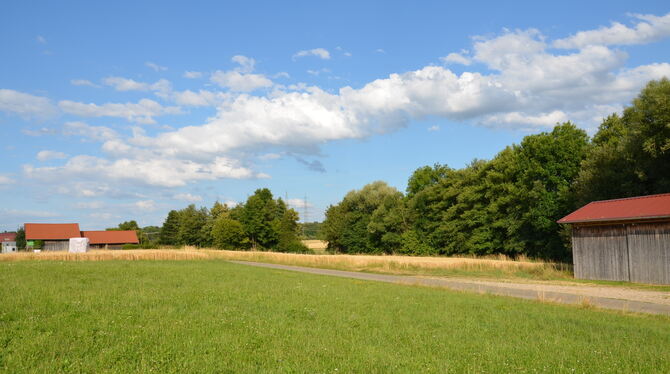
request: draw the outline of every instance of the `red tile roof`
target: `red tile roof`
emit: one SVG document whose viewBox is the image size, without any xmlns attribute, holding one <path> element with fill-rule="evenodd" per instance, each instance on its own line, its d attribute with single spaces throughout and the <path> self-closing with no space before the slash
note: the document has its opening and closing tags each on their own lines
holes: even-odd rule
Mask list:
<svg viewBox="0 0 670 374">
<path fill-rule="evenodd" d="M 592 202 L 564 217 L 557 222 L 560 223 L 575 223 L 619 221 L 628 220 L 644 220 L 653 219 L 670 218 L 670 193 L 661 194 Z"/>
<path fill-rule="evenodd" d="M 89 244 L 138 244 L 139 242 L 136 231 L 132 230 L 125 231 L 82 231 L 82 236 L 89 238 Z"/>
<path fill-rule="evenodd" d="M 79 225 L 77 223 L 57 224 L 27 223 L 24 225 L 26 236 L 26 240 L 66 240 L 70 238 L 81 237 L 81 233 L 79 229 Z"/>
<path fill-rule="evenodd" d="M 11 242 L 15 241 L 16 237 L 16 233 L 0 233 L 0 242 L 10 241 Z"/>
</svg>

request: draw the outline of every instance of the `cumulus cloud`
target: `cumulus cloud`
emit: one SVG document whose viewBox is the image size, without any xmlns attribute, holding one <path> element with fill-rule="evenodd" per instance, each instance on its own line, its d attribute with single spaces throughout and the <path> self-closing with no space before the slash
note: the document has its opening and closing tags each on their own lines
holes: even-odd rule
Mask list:
<svg viewBox="0 0 670 374">
<path fill-rule="evenodd" d="M 202 197 L 198 195 L 194 195 L 190 193 L 180 193 L 178 194 L 173 195 L 173 199 L 181 200 L 194 203 L 197 202 L 201 201 L 204 199 Z"/>
<path fill-rule="evenodd" d="M 306 206 L 309 210 L 309 208 L 313 208 L 315 206 L 313 204 L 303 199 L 297 198 L 289 198 L 287 202 L 289 206 L 290 207 L 299 211 L 305 208 Z"/>
<path fill-rule="evenodd" d="M 37 35 L 36 37 L 36 41 L 41 44 L 47 44 L 47 42 L 46 38 L 41 35 Z"/>
<path fill-rule="evenodd" d="M 165 107 L 155 101 L 148 99 L 142 99 L 137 103 L 108 103 L 101 105 L 90 103 L 89 104 L 65 100 L 59 102 L 58 105 L 64 112 L 82 117 L 113 117 L 124 118 L 129 121 L 145 124 L 155 124 L 154 117 L 169 114 L 179 114 L 181 110 L 177 107 Z"/>
<path fill-rule="evenodd" d="M 118 134 L 113 129 L 103 126 L 91 126 L 86 123 L 76 121 L 78 122 L 65 122 L 63 129 L 63 134 L 67 136 L 78 136 L 90 140 L 102 142 L 111 140 L 117 138 Z"/>
<path fill-rule="evenodd" d="M 184 91 L 177 91 L 172 93 L 172 97 L 176 104 L 183 106 L 192 106 L 196 107 L 215 106 L 226 100 L 229 96 L 228 94 L 221 92 L 215 92 L 207 90 L 202 90 L 196 91 L 186 90 Z"/>
<path fill-rule="evenodd" d="M 31 165 L 24 165 L 23 170 L 27 177 L 47 181 L 58 180 L 63 177 L 86 180 L 91 179 L 106 179 L 114 181 L 126 181 L 141 185 L 168 187 L 178 187 L 183 186 L 192 181 L 203 180 L 212 180 L 224 178 L 241 179 L 257 177 L 253 171 L 240 165 L 238 161 L 224 157 L 216 157 L 210 162 L 203 163 L 194 161 L 165 158 L 121 158 L 113 161 L 97 157 L 85 155 L 79 155 L 71 158 L 63 166 L 41 167 L 35 167 Z"/>
<path fill-rule="evenodd" d="M 274 83 L 264 75 L 251 73 L 255 70 L 255 59 L 240 55 L 235 55 L 231 60 L 240 65 L 232 71 L 216 71 L 211 75 L 210 80 L 220 86 L 236 92 L 250 92 L 262 88 L 271 87 Z"/>
<path fill-rule="evenodd" d="M 167 67 L 161 66 L 153 62 L 146 62 L 145 65 L 146 66 L 157 72 L 164 71 L 168 70 L 167 69 Z"/>
<path fill-rule="evenodd" d="M 6 218 L 21 219 L 26 219 L 45 218 L 58 217 L 59 215 L 58 213 L 47 211 L 36 210 L 8 209 L 4 208 L 0 210 L 0 217 Z"/>
<path fill-rule="evenodd" d="M 11 178 L 7 176 L 3 175 L 0 175 L 0 186 L 5 186 L 10 185 L 15 183 L 15 181 Z"/>
<path fill-rule="evenodd" d="M 323 164 L 305 159 L 317 155 L 322 144 L 335 140 L 363 138 L 395 131 L 415 120 L 437 117 L 494 127 L 528 130 L 546 129 L 558 122 L 572 120 L 586 127 L 593 126 L 602 116 L 617 110 L 632 99 L 648 81 L 670 75 L 670 63 L 659 63 L 630 67 L 626 66 L 628 56 L 624 51 L 601 45 L 588 44 L 574 51 L 555 53 L 553 42 L 537 30 L 506 30 L 496 37 L 475 37 L 467 59 L 485 67 L 484 72 L 465 72 L 458 74 L 443 66 L 430 65 L 411 71 L 393 74 L 370 82 L 360 87 L 343 87 L 335 91 L 305 85 L 277 86 L 264 96 L 244 93 L 262 85 L 231 84 L 225 74 L 234 73 L 246 80 L 255 67 L 255 61 L 241 55 L 232 59 L 240 66 L 231 72 L 219 72 L 220 84 L 231 89 L 223 98 L 210 91 L 184 91 L 178 101 L 182 105 L 205 106 L 216 102 L 217 113 L 202 123 L 151 135 L 136 130 L 129 139 L 113 139 L 105 142 L 102 149 L 118 159 L 108 160 L 90 156 L 75 156 L 59 167 L 24 167 L 26 175 L 36 178 L 54 178 L 58 175 L 86 178 L 92 176 L 165 187 L 181 187 L 192 181 L 226 178 L 261 178 L 269 176 L 253 170 L 255 165 L 244 161 L 272 152 L 291 155 L 313 170 L 323 171 Z M 60 103 L 62 110 L 77 111 L 81 115 L 149 119 L 165 112 L 163 107 L 149 99 L 151 111 L 143 115 L 140 110 L 128 112 L 127 103 L 111 107 L 69 102 L 74 109 Z"/>
<path fill-rule="evenodd" d="M 428 128 L 427 130 L 430 132 L 440 131 L 438 130 L 440 130 L 440 126 L 436 125 L 434 125 L 429 127 Z"/>
<path fill-rule="evenodd" d="M 75 204 L 75 208 L 82 209 L 101 209 L 105 207 L 105 203 L 101 201 L 89 201 L 87 202 L 79 202 Z"/>
<path fill-rule="evenodd" d="M 171 92 L 172 88 L 171 83 L 165 79 L 161 79 L 153 84 L 142 82 L 138 82 L 132 79 L 120 77 L 108 77 L 102 80 L 105 85 L 113 87 L 116 91 L 155 91 L 157 94 L 165 96 Z"/>
<path fill-rule="evenodd" d="M 444 57 L 441 57 L 440 60 L 447 64 L 452 63 L 460 64 L 462 65 L 466 65 L 466 66 L 471 64 L 471 60 L 467 57 L 466 58 L 463 54 L 457 53 L 451 53 Z"/>
<path fill-rule="evenodd" d="M 74 79 L 70 81 L 71 84 L 75 86 L 82 86 L 99 87 L 99 86 L 88 80 L 82 79 Z"/>
<path fill-rule="evenodd" d="M 0 89 L 0 111 L 15 114 L 26 119 L 34 118 L 39 119 L 44 119 L 52 117 L 58 114 L 58 110 L 51 102 L 48 98 L 33 95 L 9 89 Z"/>
<path fill-rule="evenodd" d="M 307 50 L 303 50 L 296 52 L 293 56 L 294 60 L 298 58 L 310 56 L 313 56 L 326 60 L 331 58 L 329 51 L 323 48 L 316 48 L 314 49 Z"/>
<path fill-rule="evenodd" d="M 636 14 L 632 15 L 638 22 L 632 28 L 618 22 L 614 22 L 608 27 L 602 27 L 595 30 L 581 31 L 567 38 L 559 39 L 553 43 L 554 47 L 567 49 L 582 48 L 593 45 L 623 45 L 646 44 L 670 36 L 670 13 L 663 16 L 647 15 Z"/>
<path fill-rule="evenodd" d="M 151 200 L 141 200 L 132 204 L 133 207 L 140 211 L 153 211 L 156 209 L 156 205 L 155 201 Z"/>
<path fill-rule="evenodd" d="M 36 156 L 37 160 L 41 161 L 45 161 L 57 159 L 63 159 L 67 158 L 67 154 L 63 153 L 63 152 L 47 150 L 43 150 L 39 152 L 38 152 Z"/>
<path fill-rule="evenodd" d="M 193 79 L 201 78 L 203 75 L 203 73 L 202 72 L 194 71 L 185 71 L 183 75 L 184 78 Z"/>
</svg>

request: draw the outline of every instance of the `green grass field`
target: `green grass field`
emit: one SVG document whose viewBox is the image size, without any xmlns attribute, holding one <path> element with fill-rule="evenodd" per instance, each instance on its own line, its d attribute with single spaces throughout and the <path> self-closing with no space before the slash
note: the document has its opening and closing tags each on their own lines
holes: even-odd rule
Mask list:
<svg viewBox="0 0 670 374">
<path fill-rule="evenodd" d="M 594 373 L 670 372 L 670 318 L 657 316 L 631 315 L 484 295 L 458 293 L 444 290 L 369 282 L 248 267 L 217 260 L 185 261 L 23 262 L 0 263 L 0 371 L 13 373 L 32 372 L 102 373 L 107 372 L 207 373 L 219 372 L 344 373 L 433 372 L 437 373 L 498 372 L 531 373 L 537 372 Z"/>
</svg>

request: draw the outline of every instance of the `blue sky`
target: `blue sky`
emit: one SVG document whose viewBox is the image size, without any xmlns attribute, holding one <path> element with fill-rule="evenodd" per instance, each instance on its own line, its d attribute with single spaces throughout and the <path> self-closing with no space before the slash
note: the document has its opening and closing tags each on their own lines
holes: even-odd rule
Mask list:
<svg viewBox="0 0 670 374">
<path fill-rule="evenodd" d="M 603 116 L 621 110 L 649 80 L 670 75 L 670 6 L 664 1 L 548 2 L 398 2 L 394 1 L 282 2 L 134 2 L 65 2 L 5 1 L 0 4 L 0 131 L 3 140 L 0 153 L 0 230 L 11 230 L 25 222 L 79 222 L 84 229 L 102 229 L 133 218 L 143 225 L 161 225 L 168 211 L 192 204 L 210 206 L 217 200 L 232 203 L 243 201 L 257 188 L 266 186 L 301 209 L 307 196 L 308 220 L 320 220 L 327 205 L 337 203 L 348 191 L 381 179 L 403 191 L 413 169 L 438 162 L 460 168 L 476 158 L 486 159 L 529 134 L 550 130 L 554 123 L 570 120 L 592 133 Z"/>
</svg>

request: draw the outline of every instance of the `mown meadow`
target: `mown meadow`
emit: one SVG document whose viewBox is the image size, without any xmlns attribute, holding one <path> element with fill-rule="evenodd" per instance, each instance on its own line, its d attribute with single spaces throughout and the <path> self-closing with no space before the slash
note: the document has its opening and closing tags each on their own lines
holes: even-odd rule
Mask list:
<svg viewBox="0 0 670 374">
<path fill-rule="evenodd" d="M 435 289 L 360 281 L 249 267 L 214 259 L 187 261 L 26 261 L 0 262 L 0 372 L 183 372 L 307 372 L 311 373 L 376 372 L 437 372 L 441 373 L 490 372 L 670 372 L 670 321 L 667 317 L 626 314 L 485 295 L 468 294 Z"/>
</svg>

